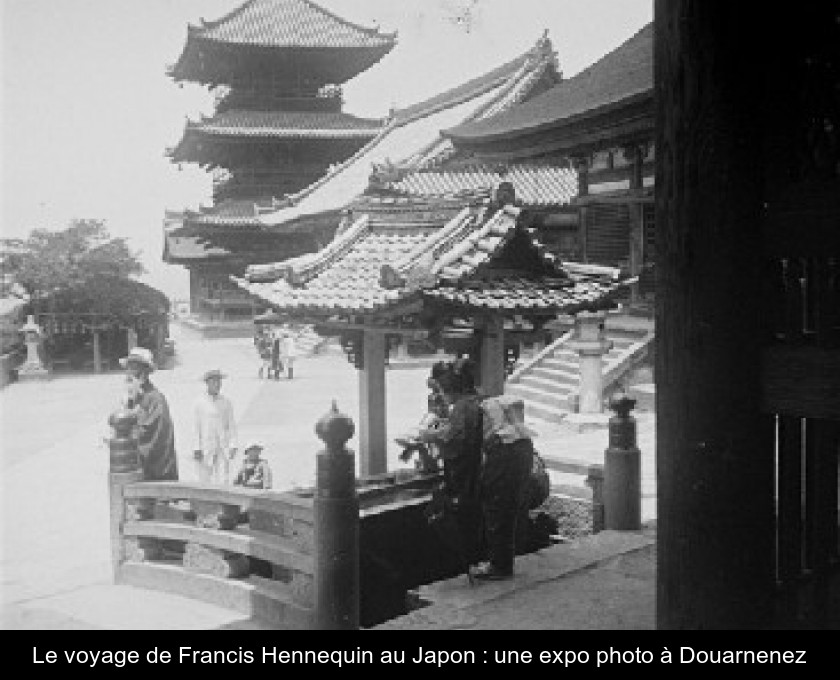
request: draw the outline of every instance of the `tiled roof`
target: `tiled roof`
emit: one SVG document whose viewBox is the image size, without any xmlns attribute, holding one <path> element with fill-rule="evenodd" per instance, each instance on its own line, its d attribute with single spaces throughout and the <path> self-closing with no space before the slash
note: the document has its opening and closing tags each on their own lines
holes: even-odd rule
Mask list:
<svg viewBox="0 0 840 680">
<path fill-rule="evenodd" d="M 431 169 L 422 169 L 409 173 L 399 180 L 387 184 L 385 188 L 401 193 L 418 196 L 441 196 L 493 188 L 501 181 L 511 182 L 515 188 L 517 201 L 527 206 L 559 205 L 568 204 L 577 193 L 577 175 L 575 171 L 559 167 L 532 165 L 507 165 L 503 177 L 490 165 L 476 165 L 455 170 Z"/>
<path fill-rule="evenodd" d="M 250 0 L 217 21 L 205 22 L 194 31 L 204 39 L 227 43 L 244 44 L 265 47 L 324 47 L 355 48 L 393 46 L 395 39 L 394 34 L 384 34 L 373 28 L 365 28 L 341 18 L 307 0 Z"/>
<path fill-rule="evenodd" d="M 606 299 L 617 290 L 618 286 L 615 282 L 602 280 L 576 281 L 570 285 L 554 286 L 543 281 L 527 279 L 522 277 L 503 277 L 479 281 L 472 285 L 465 286 L 443 285 L 423 293 L 428 297 L 455 305 L 474 308 L 521 313 L 535 312 L 570 313 L 596 305 Z"/>
<path fill-rule="evenodd" d="M 277 225 L 325 211 L 340 209 L 366 190 L 373 167 L 389 163 L 416 168 L 447 153 L 452 144 L 440 135 L 441 130 L 468 120 L 477 119 L 519 102 L 539 79 L 554 69 L 554 54 L 549 42 L 544 37 L 530 50 L 519 58 L 483 76 L 419 104 L 396 112 L 389 124 L 378 136 L 348 160 L 334 168 L 319 180 L 292 197 L 292 206 L 263 215 L 266 224 Z"/>
<path fill-rule="evenodd" d="M 249 266 L 248 279 L 262 279 L 282 272 L 286 276 L 271 282 L 254 282 L 238 279 L 239 284 L 251 293 L 275 306 L 288 310 L 328 313 L 347 311 L 362 313 L 380 308 L 405 296 L 404 291 L 386 289 L 380 284 L 381 266 L 401 259 L 425 238 L 422 234 L 410 233 L 405 235 L 376 233 L 367 228 L 366 219 L 361 219 L 357 224 L 315 256 L 305 256 L 286 262 L 288 269 L 273 265 Z M 293 286 L 291 282 L 306 281 L 305 286 Z"/>
<path fill-rule="evenodd" d="M 265 227 L 258 218 L 258 203 L 253 200 L 227 200 L 210 207 L 203 207 L 197 211 L 185 211 L 184 219 L 194 224 L 213 225 L 236 227 Z M 264 205 L 271 205 L 271 198 L 260 202 Z"/>
<path fill-rule="evenodd" d="M 382 120 L 361 118 L 341 112 L 268 111 L 229 110 L 210 118 L 188 124 L 188 128 L 210 135 L 279 138 L 356 138 L 369 139 L 376 136 L 383 126 Z"/>
<path fill-rule="evenodd" d="M 277 76 L 269 79 L 292 86 L 300 84 L 300 76 L 308 84 L 341 84 L 375 64 L 396 45 L 396 34 L 380 33 L 376 28 L 366 28 L 345 20 L 307 0 L 250 0 L 217 21 L 202 21 L 201 26 L 190 26 L 185 46 L 177 62 L 167 70 L 175 80 L 185 80 L 214 85 L 234 83 L 243 79 L 250 80 L 254 73 Z M 302 52 L 306 58 L 296 61 L 296 52 Z"/>
<path fill-rule="evenodd" d="M 652 96 L 653 88 L 653 23 L 642 29 L 626 42 L 580 73 L 530 100 L 495 116 L 478 121 L 471 121 L 444 131 L 445 135 L 457 143 L 484 140 L 491 140 L 563 124 L 604 108 L 641 97 Z"/>
<path fill-rule="evenodd" d="M 611 269 L 608 276 L 580 276 L 567 273 L 531 232 L 517 226 L 518 208 L 506 207 L 487 217 L 486 210 L 467 207 L 445 225 L 435 225 L 427 230 L 372 229 L 365 215 L 322 251 L 281 263 L 249 267 L 245 279 L 235 279 L 241 287 L 278 310 L 316 315 L 385 313 L 399 303 L 427 299 L 482 308 L 555 314 L 596 304 L 623 284 L 617 280 L 617 271 Z"/>
</svg>

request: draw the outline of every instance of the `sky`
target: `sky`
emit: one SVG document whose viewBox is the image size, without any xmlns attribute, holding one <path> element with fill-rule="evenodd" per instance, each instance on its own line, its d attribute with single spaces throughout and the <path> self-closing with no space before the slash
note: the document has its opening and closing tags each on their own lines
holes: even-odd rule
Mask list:
<svg viewBox="0 0 840 680">
<path fill-rule="evenodd" d="M 180 139 L 186 119 L 212 114 L 212 97 L 205 89 L 191 85 L 180 87 L 166 76 L 166 66 L 176 61 L 185 43 L 187 24 L 216 19 L 240 5 L 243 0 L 0 0 L 2 89 L 0 93 L 0 231 L 3 237 L 25 237 L 33 228 L 63 229 L 75 218 L 105 219 L 111 235 L 125 237 L 148 271 L 145 280 L 175 298 L 188 297 L 187 269 L 161 262 L 163 212 L 211 204 L 211 177 L 193 165 L 174 166 L 164 153 Z M 398 33 L 398 45 L 387 57 L 344 86 L 345 111 L 364 116 L 385 117 L 390 107 L 410 105 L 489 70 L 528 50 L 547 29 L 564 76 L 569 78 L 623 42 L 652 19 L 652 0 L 317 0 L 324 7 L 352 21 Z"/>
</svg>

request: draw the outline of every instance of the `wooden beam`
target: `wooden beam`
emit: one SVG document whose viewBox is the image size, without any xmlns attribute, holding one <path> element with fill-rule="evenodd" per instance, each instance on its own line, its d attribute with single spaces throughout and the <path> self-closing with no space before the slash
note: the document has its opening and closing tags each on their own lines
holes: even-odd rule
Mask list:
<svg viewBox="0 0 840 680">
<path fill-rule="evenodd" d="M 387 472 L 387 411 L 385 362 L 387 349 L 384 333 L 365 329 L 363 337 L 363 346 L 364 364 L 359 376 L 359 427 L 360 475 L 364 477 Z"/>
<path fill-rule="evenodd" d="M 657 494 L 657 624 L 658 628 L 693 629 L 762 628 L 770 624 L 774 592 L 774 426 L 772 418 L 761 413 L 760 361 L 762 260 L 757 245 L 761 240 L 762 173 L 755 168 L 760 156 L 764 98 L 763 51 L 742 39 L 753 31 L 755 14 L 742 3 L 655 0 L 654 27 L 657 172 L 656 176 L 657 274 L 656 320 Z M 767 50 L 772 42 L 762 34 L 759 38 Z"/>
<path fill-rule="evenodd" d="M 482 322 L 480 334 L 480 385 L 483 393 L 488 396 L 503 395 L 505 378 L 505 336 L 502 319 L 498 317 L 489 317 Z"/>
</svg>

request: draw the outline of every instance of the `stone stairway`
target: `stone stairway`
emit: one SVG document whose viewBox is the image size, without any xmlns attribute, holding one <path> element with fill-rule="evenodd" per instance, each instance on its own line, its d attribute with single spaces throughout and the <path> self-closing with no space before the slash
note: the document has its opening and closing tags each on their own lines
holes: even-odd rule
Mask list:
<svg viewBox="0 0 840 680">
<path fill-rule="evenodd" d="M 575 412 L 579 386 L 579 354 L 568 348 L 567 344 L 573 333 L 569 327 L 564 334 L 542 352 L 516 370 L 506 383 L 505 393 L 521 397 L 525 401 L 527 417 L 558 424 L 570 413 Z M 605 337 L 613 343 L 613 347 L 603 358 L 603 382 L 605 396 L 630 371 L 641 363 L 647 355 L 653 339 L 653 325 L 639 322 L 623 323 L 622 319 L 607 319 Z"/>
</svg>

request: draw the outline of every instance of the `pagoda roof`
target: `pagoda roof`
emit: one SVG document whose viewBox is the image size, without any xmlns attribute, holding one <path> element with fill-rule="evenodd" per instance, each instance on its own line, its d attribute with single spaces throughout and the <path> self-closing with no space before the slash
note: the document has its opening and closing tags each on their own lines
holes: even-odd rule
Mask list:
<svg viewBox="0 0 840 680">
<path fill-rule="evenodd" d="M 325 51 L 332 63 L 322 75 L 324 82 L 341 83 L 373 65 L 396 45 L 396 33 L 380 33 L 378 29 L 364 27 L 344 19 L 308 0 L 249 0 L 217 21 L 202 21 L 201 26 L 189 26 L 186 45 L 176 64 L 170 68 L 170 75 L 177 80 L 190 80 L 207 83 L 225 82 L 223 73 L 232 73 L 229 67 L 220 66 L 223 62 L 231 60 L 233 50 L 258 49 L 263 62 L 277 61 L 278 69 L 295 52 Z"/>
<path fill-rule="evenodd" d="M 653 23 L 643 28 L 627 41 L 575 76 L 564 81 L 532 99 L 491 118 L 467 122 L 444 131 L 444 135 L 460 146 L 473 146 L 549 130 L 554 133 L 562 128 L 642 100 L 653 100 Z M 652 131 L 652 109 L 649 124 Z"/>
<path fill-rule="evenodd" d="M 395 165 L 403 169 L 417 168 L 440 160 L 453 150 L 451 143 L 439 134 L 441 130 L 461 122 L 491 116 L 523 100 L 543 77 L 556 78 L 556 58 L 550 42 L 545 35 L 530 49 L 519 57 L 477 78 L 417 104 L 395 111 L 385 129 L 375 138 L 348 160 L 336 166 L 319 180 L 289 198 L 290 206 L 266 213 L 262 218 L 267 225 L 277 226 L 328 211 L 340 210 L 368 187 L 372 169 Z"/>
<path fill-rule="evenodd" d="M 489 311 L 507 315 L 530 314 L 546 316 L 604 305 L 612 294 L 625 285 L 616 269 L 599 268 L 596 273 L 582 269 L 575 272 L 566 269 L 538 240 L 533 230 L 522 227 L 518 220 L 520 210 L 509 205 L 491 213 L 487 208 L 466 207 L 445 224 L 427 224 L 426 228 L 390 229 L 383 225 L 372 226 L 367 215 L 360 216 L 353 225 L 320 251 L 280 263 L 249 266 L 244 278 L 234 278 L 238 285 L 276 310 L 314 317 L 405 314 L 408 309 L 418 310 L 425 300 L 474 311 Z"/>
<path fill-rule="evenodd" d="M 233 227 L 250 227 L 263 230 L 264 226 L 258 219 L 258 205 L 271 205 L 271 198 L 256 200 L 251 199 L 239 200 L 229 199 L 216 204 L 211 207 L 200 207 L 198 211 L 185 210 L 183 214 L 183 222 L 195 225 L 203 225 Z"/>
<path fill-rule="evenodd" d="M 222 113 L 196 121 L 188 121 L 184 134 L 180 142 L 169 153 L 174 162 L 198 162 L 202 155 L 196 145 L 208 139 L 259 140 L 371 140 L 383 127 L 383 120 L 363 118 L 340 112 L 268 111 L 229 110 Z"/>
<path fill-rule="evenodd" d="M 432 197 L 443 197 L 456 196 L 478 191 L 491 192 L 501 181 L 510 182 L 515 189 L 517 204 L 532 207 L 562 205 L 569 204 L 577 193 L 577 173 L 573 170 L 556 166 L 529 164 L 510 164 L 501 169 L 489 164 L 476 164 L 452 169 L 434 168 L 422 168 L 407 174 L 401 178 L 384 184 L 381 189 L 401 195 Z"/>
</svg>

